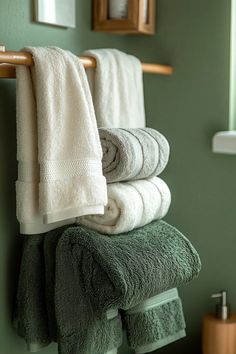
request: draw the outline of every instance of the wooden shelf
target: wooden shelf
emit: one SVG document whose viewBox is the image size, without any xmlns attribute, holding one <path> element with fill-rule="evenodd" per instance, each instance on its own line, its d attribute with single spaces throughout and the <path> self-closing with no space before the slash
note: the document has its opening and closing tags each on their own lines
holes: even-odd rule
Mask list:
<svg viewBox="0 0 236 354">
<path fill-rule="evenodd" d="M 93 0 L 93 30 L 95 31 L 108 32 L 116 34 L 142 34 L 153 35 L 155 32 L 156 2 L 156 0 L 128 0 L 128 9 L 127 18 L 121 19 L 109 18 L 109 0 Z M 144 2 L 147 1 L 147 14 L 144 13 Z"/>
</svg>

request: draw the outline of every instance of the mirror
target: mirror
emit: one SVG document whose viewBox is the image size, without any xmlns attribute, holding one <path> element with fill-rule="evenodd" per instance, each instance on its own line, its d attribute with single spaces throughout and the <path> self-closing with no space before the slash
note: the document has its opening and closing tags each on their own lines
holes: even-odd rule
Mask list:
<svg viewBox="0 0 236 354">
<path fill-rule="evenodd" d="M 38 22 L 48 24 L 65 27 L 76 27 L 75 0 L 35 0 L 35 21 Z"/>
</svg>

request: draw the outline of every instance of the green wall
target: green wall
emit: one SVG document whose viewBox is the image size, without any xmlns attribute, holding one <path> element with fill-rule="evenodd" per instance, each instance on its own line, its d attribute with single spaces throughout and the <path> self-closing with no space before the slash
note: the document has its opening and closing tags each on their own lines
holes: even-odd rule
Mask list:
<svg viewBox="0 0 236 354">
<path fill-rule="evenodd" d="M 56 45 L 79 54 L 86 48 L 99 47 L 114 47 L 138 56 L 142 61 L 170 63 L 176 68 L 173 76 L 145 75 L 146 108 L 148 125 L 161 131 L 167 136 L 171 146 L 171 160 L 163 176 L 171 188 L 173 201 L 167 220 L 181 229 L 195 245 L 201 255 L 203 267 L 200 277 L 195 281 L 180 289 L 186 316 L 188 337 L 166 348 L 159 350 L 159 354 L 200 354 L 201 319 L 204 314 L 214 308 L 209 296 L 212 292 L 225 288 L 229 289 L 232 306 L 236 309 L 235 259 L 236 249 L 235 221 L 236 211 L 235 185 L 236 165 L 236 156 L 216 155 L 211 152 L 211 140 L 214 132 L 228 129 L 229 36 L 230 0 L 158 0 L 157 5 L 157 35 L 149 37 L 143 36 L 118 36 L 91 32 L 90 1 L 77 0 L 77 28 L 71 30 L 33 24 L 31 13 L 31 0 L 0 0 L 0 41 L 4 43 L 9 50 L 17 50 L 26 45 Z M 24 342 L 16 336 L 11 326 L 11 320 L 19 263 L 21 240 L 18 236 L 18 226 L 15 220 L 15 198 L 14 183 L 16 179 L 15 84 L 14 80 L 0 80 L 0 280 L 0 354 L 26 354 Z M 56 347 L 52 346 L 41 352 L 45 354 L 56 353 Z M 126 349 L 122 349 L 122 354 L 131 353 Z"/>
</svg>

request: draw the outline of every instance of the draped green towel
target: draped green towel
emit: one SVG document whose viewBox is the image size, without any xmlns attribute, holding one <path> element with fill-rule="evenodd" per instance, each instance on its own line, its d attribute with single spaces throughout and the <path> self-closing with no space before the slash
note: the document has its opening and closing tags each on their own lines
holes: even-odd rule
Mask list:
<svg viewBox="0 0 236 354">
<path fill-rule="evenodd" d="M 45 271 L 43 247 L 44 239 L 43 235 L 34 235 L 29 237 L 25 238 L 23 249 L 17 293 L 16 301 L 16 305 L 13 324 L 19 335 L 25 339 L 27 345 L 27 349 L 32 352 L 37 351 L 46 346 L 51 342 L 51 339 L 48 328 L 48 322 L 45 298 Z"/>
<path fill-rule="evenodd" d="M 61 351 L 60 336 L 58 339 L 57 320 L 55 310 L 55 282 L 56 260 L 56 249 L 59 240 L 62 236 L 67 227 L 66 226 L 54 230 L 45 235 L 35 235 L 25 238 L 22 257 L 14 318 L 14 325 L 19 335 L 25 339 L 28 351 L 36 352 L 54 341 L 59 343 L 59 352 L 64 354 L 68 353 L 75 354 L 83 353 L 84 347 L 76 347 L 71 351 Z M 89 353 L 116 354 L 118 348 L 122 342 L 123 335 L 121 317 L 117 310 L 108 311 L 101 317 L 93 317 L 93 322 L 89 334 L 93 339 L 89 348 Z M 69 327 L 71 319 L 69 317 L 65 326 Z M 87 330 L 87 324 L 84 324 L 85 333 Z M 72 288 L 75 285 L 71 284 Z"/>
<path fill-rule="evenodd" d="M 130 345 L 138 353 L 148 352 L 167 344 L 184 336 L 184 321 L 180 299 L 169 297 L 169 290 L 194 278 L 201 268 L 199 257 L 193 246 L 177 229 L 163 221 L 156 221 L 144 227 L 127 233 L 109 237 L 79 226 L 64 227 L 50 232 L 45 236 L 33 236 L 25 238 L 17 296 L 17 307 L 15 322 L 19 334 L 25 338 L 29 350 L 36 351 L 53 341 L 57 341 L 60 354 L 115 354 L 122 341 L 122 322 L 117 310 L 121 310 L 124 326 L 127 330 Z M 142 310 L 157 295 L 158 306 Z M 163 296 L 168 299 L 168 304 L 160 302 Z M 167 292 L 168 296 L 161 294 Z"/>
<path fill-rule="evenodd" d="M 85 354 L 90 353 L 103 354 L 98 345 L 95 351 L 91 350 L 94 346 L 94 342 L 99 342 L 94 327 L 97 321 L 104 319 L 108 310 L 122 309 L 127 310 L 147 299 L 191 280 L 199 273 L 201 266 L 199 257 L 193 246 L 177 229 L 163 221 L 155 221 L 142 228 L 118 235 L 109 237 L 82 227 L 76 227 L 68 228 L 63 234 L 58 243 L 56 254 L 56 269 L 55 302 L 58 331 L 58 340 L 60 351 L 67 354 Z"/>
<path fill-rule="evenodd" d="M 184 337 L 186 335 L 185 328 L 186 327 L 181 300 L 178 295 L 178 290 L 175 288 L 166 291 L 142 302 L 134 307 L 124 312 L 123 319 L 124 325 L 126 329 L 129 344 L 135 351 L 138 354 L 151 352 Z"/>
</svg>

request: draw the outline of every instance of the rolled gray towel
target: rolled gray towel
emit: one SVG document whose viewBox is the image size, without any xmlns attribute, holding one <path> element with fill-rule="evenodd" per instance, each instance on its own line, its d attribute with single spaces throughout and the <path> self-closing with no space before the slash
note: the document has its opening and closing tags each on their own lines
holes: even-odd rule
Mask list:
<svg viewBox="0 0 236 354">
<path fill-rule="evenodd" d="M 57 246 L 56 259 L 56 265 L 55 304 L 61 352 L 68 354 L 76 353 L 76 348 L 80 348 L 80 354 L 94 353 L 90 350 L 93 342 L 92 336 L 96 327 L 96 321 L 101 321 L 106 318 L 106 311 L 120 309 L 126 310 L 155 295 L 191 280 L 199 273 L 201 266 L 200 260 L 196 251 L 189 241 L 174 227 L 162 221 L 155 221 L 141 228 L 115 236 L 108 237 L 104 235 L 83 227 L 76 227 L 68 228 L 63 234 Z M 103 354 L 100 347 L 95 354 Z"/>
<path fill-rule="evenodd" d="M 143 179 L 159 175 L 163 171 L 167 164 L 169 157 L 169 144 L 165 137 L 159 132 L 153 129 L 149 128 L 123 129 L 119 128 L 100 128 L 99 133 L 103 151 L 103 158 L 102 163 L 104 176 L 106 177 L 108 183 L 131 180 Z"/>
</svg>

